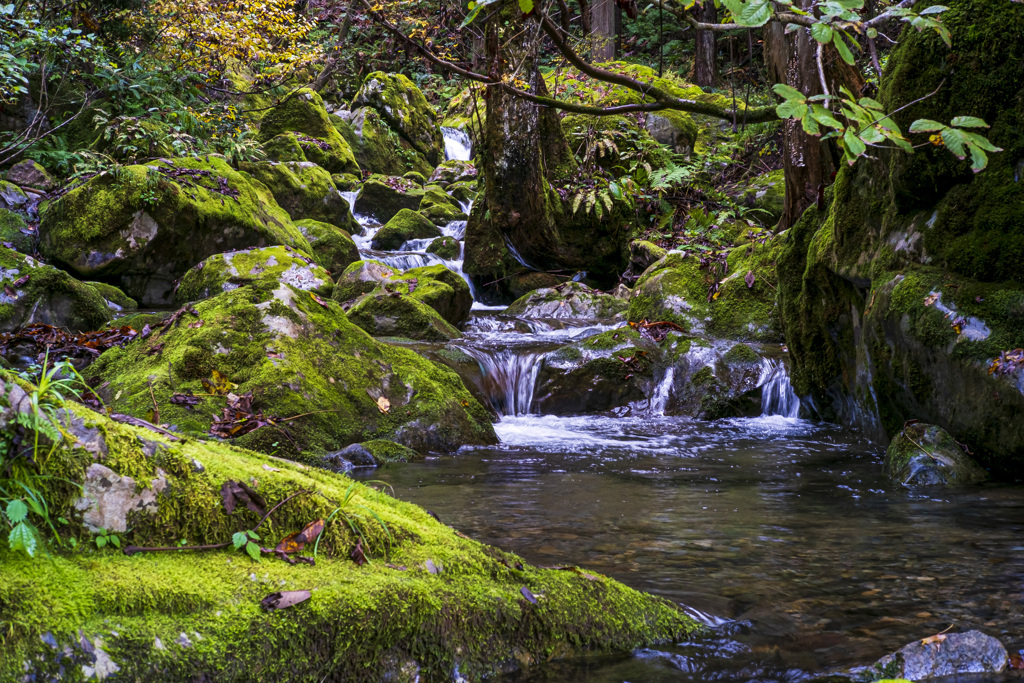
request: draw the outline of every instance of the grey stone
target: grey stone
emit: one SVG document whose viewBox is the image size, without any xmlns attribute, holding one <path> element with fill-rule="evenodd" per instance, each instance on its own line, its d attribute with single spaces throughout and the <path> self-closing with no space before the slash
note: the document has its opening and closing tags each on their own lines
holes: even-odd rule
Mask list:
<svg viewBox="0 0 1024 683">
<path fill-rule="evenodd" d="M 332 455 L 338 456 L 349 462 L 355 467 L 378 467 L 380 464 L 370 451 L 361 444 L 356 443 L 349 446 Z"/>
<path fill-rule="evenodd" d="M 6 176 L 6 180 L 24 188 L 33 188 L 45 191 L 51 190 L 55 185 L 52 176 L 39 164 L 29 159 L 16 164 L 9 169 Z"/>
<path fill-rule="evenodd" d="M 94 463 L 87 468 L 82 497 L 76 503 L 75 508 L 83 513 L 83 524 L 89 531 L 96 532 L 103 529 L 113 532 L 124 533 L 127 529 L 127 519 L 129 514 L 137 511 L 154 515 L 158 509 L 158 497 L 167 487 L 167 480 L 163 471 L 157 470 L 158 477 L 153 479 L 149 488 L 138 489 L 136 482 L 130 477 L 119 475 L 109 468 L 98 463 Z"/>
<path fill-rule="evenodd" d="M 986 471 L 964 452 L 950 434 L 935 425 L 916 423 L 908 426 L 892 440 L 886 452 L 884 466 L 886 475 L 894 482 L 910 487 L 937 486 L 964 486 L 980 483 L 988 477 Z"/>
<path fill-rule="evenodd" d="M 941 634 L 910 643 L 897 652 L 882 658 L 875 665 L 876 671 L 884 671 L 885 677 L 906 679 L 916 681 L 945 676 L 976 673 L 1000 673 L 1007 667 L 1007 651 L 1000 641 L 977 630 L 962 633 Z"/>
</svg>

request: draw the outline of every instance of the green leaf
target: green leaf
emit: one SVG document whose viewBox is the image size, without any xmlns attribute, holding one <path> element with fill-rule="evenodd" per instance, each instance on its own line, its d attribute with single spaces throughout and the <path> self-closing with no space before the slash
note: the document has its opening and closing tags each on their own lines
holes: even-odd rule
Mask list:
<svg viewBox="0 0 1024 683">
<path fill-rule="evenodd" d="M 820 105 L 812 105 L 811 110 L 811 115 L 817 122 L 829 127 L 837 129 L 841 129 L 844 127 L 842 123 L 835 119 L 827 109 Z"/>
<path fill-rule="evenodd" d="M 922 119 L 914 121 L 909 128 L 909 132 L 913 133 L 922 132 L 930 132 L 939 131 L 948 127 L 943 124 L 932 120 Z"/>
<path fill-rule="evenodd" d="M 990 152 L 999 152 L 1004 150 L 1001 148 L 997 147 L 983 136 L 978 134 L 964 131 L 963 134 L 967 143 L 975 145 Z"/>
<path fill-rule="evenodd" d="M 253 530 L 252 530 L 245 532 L 247 533 L 249 538 L 255 540 L 260 540 L 260 536 Z"/>
<path fill-rule="evenodd" d="M 866 145 L 853 131 L 848 129 L 843 136 L 843 140 L 847 150 L 848 150 L 853 157 L 858 157 L 866 151 Z M 852 165 L 853 161 L 849 163 Z"/>
<path fill-rule="evenodd" d="M 817 42 L 826 45 L 832 41 L 833 37 L 833 31 L 831 27 L 824 23 L 812 23 L 811 30 L 811 35 Z"/>
<path fill-rule="evenodd" d="M 835 32 L 833 38 L 833 42 L 841 58 L 849 65 L 853 65 L 855 60 L 852 53 L 839 32 Z"/>
<path fill-rule="evenodd" d="M 945 128 L 941 133 L 943 142 L 948 149 L 956 156 L 960 159 L 965 159 L 966 153 L 964 148 L 965 142 L 964 133 L 955 129 L 949 128 Z"/>
<path fill-rule="evenodd" d="M 8 503 L 6 511 L 6 515 L 9 521 L 13 524 L 17 524 L 25 520 L 28 512 L 28 508 L 22 500 L 13 500 Z"/>
<path fill-rule="evenodd" d="M 878 101 L 868 97 L 862 97 L 859 101 L 860 106 L 880 111 L 884 111 L 883 105 Z"/>
<path fill-rule="evenodd" d="M 959 116 L 952 119 L 951 126 L 955 127 L 978 128 L 989 128 L 989 125 L 982 119 L 970 116 Z"/>
<path fill-rule="evenodd" d="M 532 13 L 534 10 L 534 0 L 518 0 L 521 11 L 525 15 Z"/>
<path fill-rule="evenodd" d="M 22 550 L 31 557 L 34 557 L 37 541 L 32 529 L 27 523 L 23 521 L 15 525 L 10 532 L 8 539 L 10 549 L 15 551 Z"/>
<path fill-rule="evenodd" d="M 802 103 L 796 102 L 788 99 L 787 101 L 777 106 L 776 111 L 778 117 L 782 119 L 797 118 L 804 118 L 809 109 L 807 105 Z"/>
<path fill-rule="evenodd" d="M 943 12 L 948 11 L 948 7 L 940 5 L 934 5 L 924 9 L 920 13 L 921 15 L 938 14 Z"/>
<path fill-rule="evenodd" d="M 464 28 L 472 23 L 477 17 L 482 9 L 487 6 L 493 4 L 499 0 L 479 0 L 472 8 L 460 26 L 460 28 Z"/>
<path fill-rule="evenodd" d="M 771 18 L 773 14 L 773 9 L 770 0 L 750 0 L 750 4 L 741 12 L 738 23 L 751 27 L 760 27 L 767 23 Z"/>
<path fill-rule="evenodd" d="M 232 540 L 235 550 L 242 548 L 242 546 L 246 544 L 247 540 L 247 536 L 245 532 L 237 532 L 232 535 Z"/>
<path fill-rule="evenodd" d="M 110 540 L 111 544 L 116 548 L 121 549 L 121 542 L 120 538 L 116 535 L 111 535 Z"/>
<path fill-rule="evenodd" d="M 787 100 L 792 100 L 797 99 L 803 101 L 807 98 L 802 92 L 790 86 L 780 83 L 774 85 L 772 89 L 778 95 Z"/>
<path fill-rule="evenodd" d="M 803 129 L 807 134 L 816 136 L 820 134 L 820 129 L 816 121 L 810 116 L 804 115 L 801 120 Z"/>
<path fill-rule="evenodd" d="M 261 555 L 260 546 L 254 542 L 249 542 L 245 545 L 245 549 L 247 553 L 253 560 L 259 562 Z"/>
<path fill-rule="evenodd" d="M 971 156 L 971 167 L 973 172 L 977 173 L 985 169 L 988 163 L 988 158 L 985 152 L 972 143 L 968 142 L 967 146 Z"/>
</svg>

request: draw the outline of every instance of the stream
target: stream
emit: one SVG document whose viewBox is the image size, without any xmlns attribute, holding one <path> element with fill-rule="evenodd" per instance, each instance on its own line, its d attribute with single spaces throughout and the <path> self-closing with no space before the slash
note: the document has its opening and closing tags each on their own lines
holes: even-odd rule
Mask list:
<svg viewBox="0 0 1024 683">
<path fill-rule="evenodd" d="M 802 681 L 870 663 L 910 642 L 942 631 L 978 629 L 1000 639 L 1012 653 L 1024 646 L 1024 497 L 1020 486 L 990 484 L 969 489 L 911 490 L 889 482 L 882 474 L 882 449 L 847 429 L 803 418 L 783 362 L 766 366 L 760 381 L 761 416 L 710 421 L 663 414 L 672 382 L 670 368 L 646 401 L 602 414 L 539 415 L 532 405 L 539 366 L 552 350 L 624 324 L 620 321 L 517 320 L 479 302 L 455 345 L 481 366 L 476 388 L 498 417 L 499 446 L 463 447 L 457 454 L 358 474 L 393 485 L 395 496 L 430 509 L 445 523 L 480 541 L 509 550 L 540 566 L 575 564 L 678 603 L 711 629 L 709 637 L 619 656 L 555 662 L 505 677 L 510 681 L 658 682 L 663 681 Z M 377 226 L 358 214 L 358 196 L 347 197 L 364 231 L 355 238 L 362 254 L 401 269 L 441 262 L 462 275 L 462 256 L 446 262 L 424 251 L 429 240 L 408 243 L 396 252 L 373 252 L 368 247 Z M 469 156 L 468 140 L 452 140 L 445 129 L 448 152 Z M 464 239 L 465 221 L 442 227 L 443 234 Z M 1010 680 L 1007 676 L 957 680 Z"/>
</svg>

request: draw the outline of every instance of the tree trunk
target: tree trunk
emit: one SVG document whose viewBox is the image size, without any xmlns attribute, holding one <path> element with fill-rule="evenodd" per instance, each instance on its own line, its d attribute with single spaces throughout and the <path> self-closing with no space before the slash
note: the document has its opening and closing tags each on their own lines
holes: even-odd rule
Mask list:
<svg viewBox="0 0 1024 683">
<path fill-rule="evenodd" d="M 716 60 L 717 52 L 716 34 L 712 31 L 696 31 L 696 39 L 694 69 L 694 83 L 701 86 L 715 86 L 718 77 Z M 711 0 L 707 0 L 698 14 L 699 20 L 704 23 L 717 23 L 717 11 L 714 4 Z"/>
<path fill-rule="evenodd" d="M 591 60 L 597 62 L 611 61 L 615 59 L 616 17 L 617 3 L 613 0 L 592 0 L 590 7 L 591 35 Z"/>
</svg>

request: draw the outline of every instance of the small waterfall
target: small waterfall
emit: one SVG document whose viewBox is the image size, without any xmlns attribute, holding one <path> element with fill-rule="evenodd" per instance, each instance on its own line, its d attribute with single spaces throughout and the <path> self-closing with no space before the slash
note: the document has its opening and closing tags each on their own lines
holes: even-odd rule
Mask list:
<svg viewBox="0 0 1024 683">
<path fill-rule="evenodd" d="M 408 253 L 388 252 L 387 256 L 379 257 L 375 259 L 380 261 L 391 268 L 403 271 L 435 264 L 436 263 L 444 263 L 441 259 L 431 254 L 419 253 Z"/>
<path fill-rule="evenodd" d="M 441 130 L 444 138 L 446 160 L 453 160 L 470 161 L 472 152 L 472 143 L 468 135 L 461 130 L 442 126 Z"/>
<path fill-rule="evenodd" d="M 674 380 L 675 371 L 675 367 L 669 367 L 664 376 L 657 386 L 651 400 L 650 409 L 651 414 L 657 416 L 664 416 L 665 412 L 671 393 Z"/>
<path fill-rule="evenodd" d="M 537 379 L 544 355 L 543 353 L 510 349 L 484 349 L 460 345 L 460 349 L 477 361 L 482 372 L 481 389 L 499 417 L 528 415 L 530 411 Z"/>
<path fill-rule="evenodd" d="M 799 418 L 800 400 L 792 388 L 785 363 L 780 362 L 776 364 L 769 364 L 766 368 L 768 374 L 766 379 L 762 384 L 762 415 L 770 416 L 775 415 L 790 418 Z"/>
<path fill-rule="evenodd" d="M 467 221 L 454 221 L 441 228 L 442 234 L 453 238 L 460 242 L 464 241 L 466 232 Z"/>
</svg>

